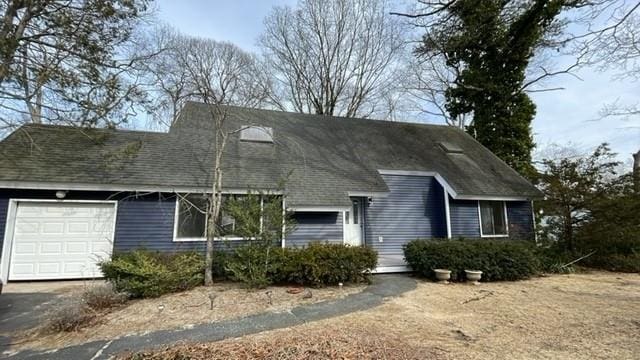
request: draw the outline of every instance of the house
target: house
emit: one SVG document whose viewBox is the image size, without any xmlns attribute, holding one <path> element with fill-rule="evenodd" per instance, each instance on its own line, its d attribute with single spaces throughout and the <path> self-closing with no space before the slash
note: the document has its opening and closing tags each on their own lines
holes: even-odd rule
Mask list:
<svg viewBox="0 0 640 360">
<path fill-rule="evenodd" d="M 242 196 L 252 190 L 281 194 L 284 206 L 292 212 L 298 226 L 282 240 L 282 246 L 302 246 L 313 240 L 373 247 L 380 255 L 379 272 L 406 271 L 402 245 L 417 238 L 498 237 L 530 240 L 534 235 L 532 200 L 540 196 L 538 190 L 470 136 L 454 127 L 311 115 L 224 106 L 227 127 L 238 130 L 230 136 L 223 161 L 225 194 Z M 204 104 L 189 101 L 168 133 L 102 129 L 91 129 L 46 125 L 24 125 L 0 143 L 0 238 L 2 245 L 0 280 L 64 279 L 100 276 L 95 262 L 116 252 L 142 247 L 161 251 L 204 250 L 205 216 L 192 209 L 211 188 L 213 156 L 212 147 L 213 125 L 211 108 Z M 217 246 L 235 246 L 247 241 L 233 235 L 234 219 L 224 219 L 227 227 Z"/>
</svg>

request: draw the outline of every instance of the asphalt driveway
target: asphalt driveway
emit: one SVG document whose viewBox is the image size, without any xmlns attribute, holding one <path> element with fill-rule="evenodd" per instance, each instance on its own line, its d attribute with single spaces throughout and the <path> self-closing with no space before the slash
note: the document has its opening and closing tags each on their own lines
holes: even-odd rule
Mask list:
<svg viewBox="0 0 640 360">
<path fill-rule="evenodd" d="M 87 285 L 86 281 L 49 281 L 45 282 L 20 282 L 6 284 L 0 296 L 0 354 L 11 344 L 11 334 L 17 331 L 25 330 L 36 327 L 43 319 L 48 310 L 56 304 L 61 299 L 61 295 L 80 288 Z"/>
<path fill-rule="evenodd" d="M 16 352 L 7 351 L 7 347 L 0 348 L 0 357 L 16 359 L 37 359 L 50 360 L 59 359 L 63 360 L 72 359 L 107 359 L 117 354 L 128 351 L 138 351 L 183 341 L 214 341 L 256 333 L 263 331 L 288 327 L 368 309 L 382 304 L 388 298 L 397 296 L 416 288 L 416 281 L 412 278 L 402 275 L 388 275 L 376 275 L 373 279 L 373 283 L 360 293 L 352 294 L 340 299 L 299 306 L 286 312 L 267 312 L 240 318 L 210 323 L 201 324 L 190 328 L 184 328 L 169 330 L 162 330 L 140 335 L 125 336 L 110 340 L 95 341 L 79 345 L 45 351 L 27 350 Z M 50 300 L 40 304 L 43 309 L 55 304 L 55 292 Z"/>
</svg>

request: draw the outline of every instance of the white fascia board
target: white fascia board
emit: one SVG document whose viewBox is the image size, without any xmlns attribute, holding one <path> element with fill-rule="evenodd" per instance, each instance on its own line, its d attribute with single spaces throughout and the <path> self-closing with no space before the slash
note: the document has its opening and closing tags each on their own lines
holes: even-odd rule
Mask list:
<svg viewBox="0 0 640 360">
<path fill-rule="evenodd" d="M 347 211 L 351 208 L 347 206 L 344 207 L 326 206 L 290 206 L 292 207 L 288 207 L 288 210 L 295 212 L 340 212 Z"/>
<path fill-rule="evenodd" d="M 168 186 L 140 185 L 95 184 L 83 183 L 36 182 L 20 181 L 0 181 L 0 188 L 15 189 L 46 190 L 62 190 L 85 191 L 103 191 L 126 192 L 155 192 L 178 193 L 211 193 L 211 187 Z M 263 192 L 269 194 L 282 194 L 282 190 L 258 189 L 223 189 L 223 193 L 228 194 L 243 194 Z"/>
<path fill-rule="evenodd" d="M 383 198 L 388 196 L 390 192 L 372 192 L 352 191 L 347 192 L 347 193 L 349 197 L 370 197 Z"/>
<path fill-rule="evenodd" d="M 530 199 L 526 197 L 503 196 L 480 195 L 460 195 L 454 199 L 461 200 L 474 200 L 495 201 L 530 201 Z"/>
</svg>

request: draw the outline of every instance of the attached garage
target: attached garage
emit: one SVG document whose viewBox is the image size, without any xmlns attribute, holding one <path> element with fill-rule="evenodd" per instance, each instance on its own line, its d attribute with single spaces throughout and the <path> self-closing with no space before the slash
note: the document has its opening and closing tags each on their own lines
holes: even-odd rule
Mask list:
<svg viewBox="0 0 640 360">
<path fill-rule="evenodd" d="M 112 252 L 116 217 L 116 202 L 112 201 L 92 202 L 70 201 L 12 200 L 9 207 L 7 235 L 3 250 L 3 278 L 10 280 L 38 280 L 91 278 L 102 276 L 96 263 L 110 257 Z"/>
</svg>

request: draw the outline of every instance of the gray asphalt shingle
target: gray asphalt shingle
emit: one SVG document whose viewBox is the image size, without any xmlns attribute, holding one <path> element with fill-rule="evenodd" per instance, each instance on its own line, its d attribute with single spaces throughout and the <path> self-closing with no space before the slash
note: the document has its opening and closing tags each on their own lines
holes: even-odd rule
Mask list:
<svg viewBox="0 0 640 360">
<path fill-rule="evenodd" d="M 223 107 L 227 115 L 226 124 L 232 130 L 251 124 L 273 128 L 274 144 L 240 141 L 238 132 L 230 136 L 224 159 L 224 187 L 228 189 L 276 189 L 284 183 L 290 206 L 349 206 L 347 192 L 383 192 L 388 190 L 377 170 L 431 171 L 439 173 L 459 196 L 505 196 L 535 198 L 540 193 L 528 182 L 467 134 L 453 127 L 312 115 L 233 107 Z M 123 185 L 132 186 L 210 187 L 212 177 L 214 128 L 210 108 L 204 104 L 191 102 L 186 104 L 178 120 L 168 133 L 91 129 L 44 125 L 25 125 L 0 143 L 0 181 L 17 181 Z M 443 142 L 459 148 L 462 152 L 446 153 Z"/>
</svg>

